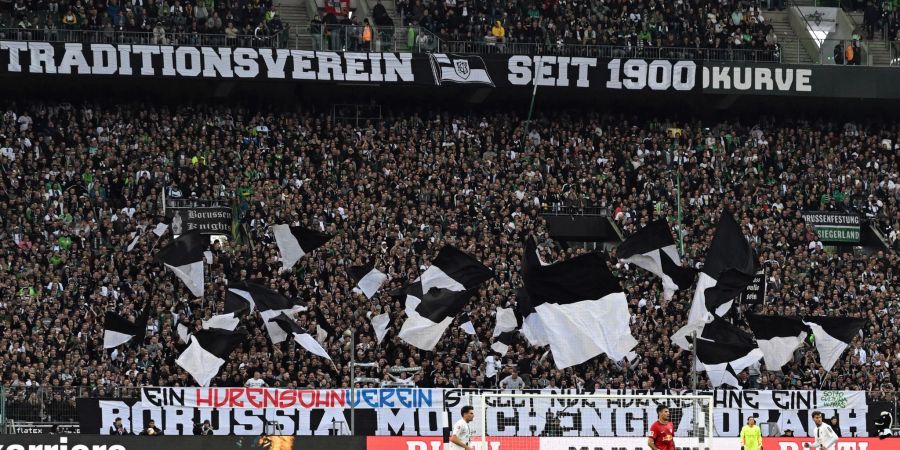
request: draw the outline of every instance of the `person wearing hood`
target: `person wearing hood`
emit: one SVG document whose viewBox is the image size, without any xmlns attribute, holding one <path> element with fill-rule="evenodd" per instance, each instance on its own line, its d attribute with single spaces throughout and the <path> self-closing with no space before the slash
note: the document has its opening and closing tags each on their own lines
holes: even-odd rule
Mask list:
<svg viewBox="0 0 900 450">
<path fill-rule="evenodd" d="M 491 30 L 491 35 L 496 38 L 499 42 L 503 41 L 505 37 L 505 30 L 500 20 L 497 20 Z"/>
<path fill-rule="evenodd" d="M 839 419 L 837 415 L 835 415 L 830 419 L 829 423 L 835 433 L 838 437 L 842 437 L 840 427 Z"/>
</svg>

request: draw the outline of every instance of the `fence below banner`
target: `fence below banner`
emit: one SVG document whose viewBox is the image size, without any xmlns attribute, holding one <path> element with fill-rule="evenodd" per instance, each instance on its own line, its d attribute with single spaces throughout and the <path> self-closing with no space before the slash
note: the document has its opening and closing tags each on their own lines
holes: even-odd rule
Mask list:
<svg viewBox="0 0 900 450">
<path fill-rule="evenodd" d="M 117 31 L 113 30 L 105 31 L 58 29 L 40 29 L 0 28 L 0 39 L 6 40 L 50 42 L 60 43 L 154 45 L 186 45 L 224 47 L 287 48 L 290 31 L 286 29 L 270 35 L 250 35 L 242 34 L 231 36 L 223 34 L 156 32 Z"/>
</svg>

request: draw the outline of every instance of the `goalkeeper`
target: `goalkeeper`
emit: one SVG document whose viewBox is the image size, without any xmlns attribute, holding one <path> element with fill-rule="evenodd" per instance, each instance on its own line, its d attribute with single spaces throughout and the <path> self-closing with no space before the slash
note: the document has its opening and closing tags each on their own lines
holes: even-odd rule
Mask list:
<svg viewBox="0 0 900 450">
<path fill-rule="evenodd" d="M 760 427 L 756 425 L 756 421 L 755 417 L 749 417 L 747 420 L 747 424 L 743 427 L 740 433 L 740 437 L 743 450 L 762 450 L 762 439 Z"/>
</svg>

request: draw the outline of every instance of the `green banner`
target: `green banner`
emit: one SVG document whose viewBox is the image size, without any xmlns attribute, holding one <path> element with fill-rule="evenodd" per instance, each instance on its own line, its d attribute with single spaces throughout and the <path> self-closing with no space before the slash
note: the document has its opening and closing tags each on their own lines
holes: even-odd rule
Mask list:
<svg viewBox="0 0 900 450">
<path fill-rule="evenodd" d="M 855 214 L 823 211 L 806 211 L 802 213 L 804 220 L 807 224 L 812 226 L 819 239 L 823 242 L 848 243 L 859 243 L 860 239 L 860 233 L 861 221 L 859 216 Z"/>
</svg>

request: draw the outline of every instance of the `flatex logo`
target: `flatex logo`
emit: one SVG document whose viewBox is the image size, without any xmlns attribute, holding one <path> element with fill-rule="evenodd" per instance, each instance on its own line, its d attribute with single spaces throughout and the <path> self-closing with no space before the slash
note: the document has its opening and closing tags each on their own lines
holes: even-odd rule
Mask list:
<svg viewBox="0 0 900 450">
<path fill-rule="evenodd" d="M 67 437 L 60 437 L 58 443 L 50 444 L 29 444 L 25 445 L 19 444 L 0 445 L 0 450 L 126 450 L 126 447 L 121 445 L 93 445 L 77 444 L 69 446 Z"/>
</svg>

